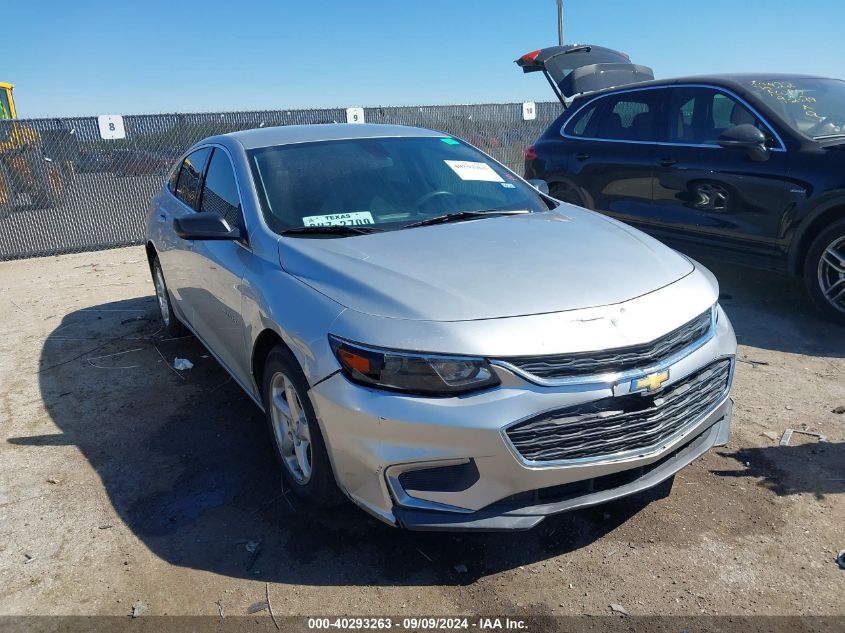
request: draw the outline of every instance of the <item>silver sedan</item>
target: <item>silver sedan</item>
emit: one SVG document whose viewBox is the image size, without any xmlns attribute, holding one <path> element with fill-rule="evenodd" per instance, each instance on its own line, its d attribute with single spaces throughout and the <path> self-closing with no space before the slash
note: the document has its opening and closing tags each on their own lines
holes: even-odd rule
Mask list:
<svg viewBox="0 0 845 633">
<path fill-rule="evenodd" d="M 552 514 L 628 495 L 665 481 L 712 446 L 726 443 L 731 419 L 730 393 L 736 343 L 730 322 L 718 304 L 717 282 L 707 269 L 624 224 L 555 200 L 467 142 L 436 131 L 387 125 L 314 125 L 252 130 L 208 138 L 191 148 L 175 166 L 149 207 L 147 251 L 162 318 L 168 329 L 189 328 L 264 411 L 286 486 L 314 505 L 331 505 L 346 497 L 383 521 L 410 529 L 527 529 Z"/>
</svg>

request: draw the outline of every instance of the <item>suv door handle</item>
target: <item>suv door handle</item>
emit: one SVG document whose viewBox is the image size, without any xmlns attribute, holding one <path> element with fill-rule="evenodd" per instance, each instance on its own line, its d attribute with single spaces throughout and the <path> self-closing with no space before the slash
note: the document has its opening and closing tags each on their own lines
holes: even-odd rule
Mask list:
<svg viewBox="0 0 845 633">
<path fill-rule="evenodd" d="M 674 165 L 678 162 L 676 159 L 668 158 L 662 158 L 657 161 L 659 165 L 665 167 L 669 167 Z"/>
<path fill-rule="evenodd" d="M 158 214 L 158 221 L 161 222 L 166 222 L 167 220 L 167 214 L 162 212 Z"/>
<path fill-rule="evenodd" d="M 577 153 L 575 156 L 576 160 L 583 161 L 588 159 L 592 156 L 588 153 L 581 152 L 583 153 Z"/>
</svg>

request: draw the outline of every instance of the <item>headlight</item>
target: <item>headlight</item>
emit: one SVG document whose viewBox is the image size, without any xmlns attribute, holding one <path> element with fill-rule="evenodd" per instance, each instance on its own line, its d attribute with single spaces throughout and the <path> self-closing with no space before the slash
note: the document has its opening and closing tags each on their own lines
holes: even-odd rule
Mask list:
<svg viewBox="0 0 845 633">
<path fill-rule="evenodd" d="M 330 344 L 346 376 L 353 381 L 369 386 L 424 395 L 453 395 L 499 385 L 499 381 L 486 360 L 481 358 L 459 357 L 410 353 L 362 346 L 329 335 Z"/>
</svg>

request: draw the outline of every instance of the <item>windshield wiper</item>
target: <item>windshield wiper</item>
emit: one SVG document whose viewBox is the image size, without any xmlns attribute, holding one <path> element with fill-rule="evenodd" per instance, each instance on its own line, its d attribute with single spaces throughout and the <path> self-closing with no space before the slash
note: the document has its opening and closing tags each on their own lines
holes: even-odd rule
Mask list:
<svg viewBox="0 0 845 633">
<path fill-rule="evenodd" d="M 527 210 L 509 210 L 490 209 L 486 210 L 464 211 L 451 213 L 434 217 L 404 225 L 402 228 L 410 228 L 457 222 L 475 219 L 481 217 L 489 217 L 509 215 L 518 215 L 531 213 Z"/>
<path fill-rule="evenodd" d="M 344 236 L 361 235 L 376 232 L 381 232 L 383 229 L 371 226 L 361 226 L 329 225 L 327 226 L 306 226 L 290 228 L 282 231 L 281 235 L 285 236 L 306 235 L 329 235 Z"/>
</svg>

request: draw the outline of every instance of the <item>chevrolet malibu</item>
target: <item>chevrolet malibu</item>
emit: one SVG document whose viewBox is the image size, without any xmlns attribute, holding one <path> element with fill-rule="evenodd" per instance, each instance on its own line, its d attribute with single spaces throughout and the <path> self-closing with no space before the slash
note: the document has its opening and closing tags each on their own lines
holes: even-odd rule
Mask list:
<svg viewBox="0 0 845 633">
<path fill-rule="evenodd" d="M 466 142 L 436 131 L 389 125 L 315 125 L 257 129 L 208 138 L 191 148 L 174 167 L 150 206 L 146 247 L 162 320 L 170 331 L 192 331 L 265 413 L 285 487 L 313 505 L 328 506 L 346 497 L 388 524 L 419 530 L 499 530 L 531 528 L 550 515 L 632 494 L 664 482 L 708 449 L 727 442 L 732 410 L 730 395 L 736 343 L 731 324 L 717 302 L 718 285 L 710 271 L 642 233 L 613 219 L 555 200 Z"/>
</svg>

